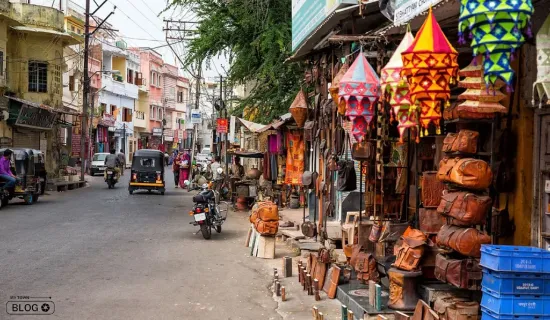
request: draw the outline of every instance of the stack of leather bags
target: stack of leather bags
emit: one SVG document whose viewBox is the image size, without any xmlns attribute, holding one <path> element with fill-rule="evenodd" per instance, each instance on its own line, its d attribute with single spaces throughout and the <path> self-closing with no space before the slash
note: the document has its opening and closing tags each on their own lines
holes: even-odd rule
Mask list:
<svg viewBox="0 0 550 320">
<path fill-rule="evenodd" d="M 258 233 L 263 236 L 274 236 L 278 233 L 279 221 L 278 207 L 275 203 L 268 201 L 256 203 L 252 209 L 252 212 L 249 219 Z"/>
<path fill-rule="evenodd" d="M 490 236 L 478 230 L 476 226 L 485 224 L 487 214 L 491 211 L 492 200 L 487 194 L 487 190 L 492 182 L 492 173 L 486 161 L 467 157 L 477 153 L 478 137 L 480 133 L 468 130 L 462 130 L 458 133 L 449 133 L 444 141 L 443 151 L 449 154 L 440 162 L 437 177 L 441 182 L 447 184 L 447 190 L 443 191 L 440 204 L 437 209 L 438 214 L 442 215 L 447 221 L 438 232 L 436 242 L 439 247 L 449 250 L 449 254 L 438 254 L 436 258 L 435 278 L 461 288 L 479 291 L 481 280 L 481 270 L 479 266 L 481 244 L 489 244 L 491 240 Z"/>
</svg>

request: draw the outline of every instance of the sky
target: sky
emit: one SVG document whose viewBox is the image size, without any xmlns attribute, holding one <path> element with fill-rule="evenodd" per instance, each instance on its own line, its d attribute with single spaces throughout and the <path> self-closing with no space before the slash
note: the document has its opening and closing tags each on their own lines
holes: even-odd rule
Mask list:
<svg viewBox="0 0 550 320">
<path fill-rule="evenodd" d="M 153 48 L 159 46 L 166 45 L 165 32 L 163 29 L 166 25 L 163 19 L 193 21 L 197 20 L 194 13 L 182 7 L 178 7 L 161 14 L 161 13 L 167 6 L 166 0 L 107 0 L 103 7 L 97 12 L 96 16 L 104 18 L 112 11 L 114 6 L 116 6 L 114 13 L 108 20 L 114 29 L 118 29 L 119 33 L 130 46 L 149 47 Z M 228 63 L 222 56 L 218 59 L 214 59 L 210 66 L 203 66 L 203 74 L 207 81 L 217 81 L 220 74 L 225 76 Z M 165 62 L 171 64 L 175 64 L 179 67 L 182 75 L 186 75 L 175 55 L 168 46 L 165 46 L 154 50 L 161 53 Z M 64 8 L 66 0 L 30 0 L 32 4 L 37 4 L 47 6 L 53 6 L 59 9 L 59 1 L 61 1 Z M 184 43 L 174 44 L 174 48 L 180 56 L 184 54 Z M 101 4 L 104 0 L 91 0 L 91 11 L 94 11 L 97 7 L 95 3 Z M 85 0 L 71 0 L 84 8 L 85 6 Z"/>
</svg>

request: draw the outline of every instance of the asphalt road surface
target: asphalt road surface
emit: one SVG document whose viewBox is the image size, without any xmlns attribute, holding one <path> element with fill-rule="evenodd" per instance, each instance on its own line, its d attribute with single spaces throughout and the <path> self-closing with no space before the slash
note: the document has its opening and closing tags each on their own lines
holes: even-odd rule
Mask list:
<svg viewBox="0 0 550 320">
<path fill-rule="evenodd" d="M 21 200 L 15 200 L 0 211 L 0 319 L 218 319 L 281 319 L 275 311 L 276 305 L 268 290 L 269 277 L 261 259 L 251 258 L 243 244 L 248 225 L 246 213 L 230 213 L 221 234 L 213 233 L 211 240 L 204 240 L 197 228 L 189 224 L 192 218 L 188 214 L 193 193 L 174 188 L 172 173 L 167 171 L 168 188 L 165 195 L 143 193 L 127 194 L 127 173 L 113 191 L 109 190 L 101 177 L 93 177 L 88 187 L 62 193 L 52 192 L 31 206 L 23 205 Z M 28 300 L 47 300 L 55 303 L 54 315 L 30 316 L 9 316 L 5 309 L 18 297 L 39 297 Z"/>
</svg>

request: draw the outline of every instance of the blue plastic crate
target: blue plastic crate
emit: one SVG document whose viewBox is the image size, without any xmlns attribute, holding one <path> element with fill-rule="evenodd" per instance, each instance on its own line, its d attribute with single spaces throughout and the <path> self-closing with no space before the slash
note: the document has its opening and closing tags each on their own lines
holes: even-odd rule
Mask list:
<svg viewBox="0 0 550 320">
<path fill-rule="evenodd" d="M 481 302 L 481 306 L 487 310 L 496 314 L 502 315 L 519 316 L 537 316 L 550 315 L 550 296 L 526 295 L 501 295 L 482 289 L 483 294 Z"/>
<path fill-rule="evenodd" d="M 482 287 L 488 291 L 498 294 L 507 294 L 518 295 L 522 294 L 539 295 L 550 295 L 550 274 L 517 273 L 501 272 L 494 271 L 487 269 L 483 269 Z"/>
<path fill-rule="evenodd" d="M 487 310 L 481 307 L 481 311 L 482 315 L 481 320 L 550 320 L 550 315 L 542 316 L 520 316 L 502 315 L 496 314 Z"/>
<path fill-rule="evenodd" d="M 512 246 L 490 245 L 482 245 L 481 250 L 481 258 L 480 265 L 486 268 L 494 271 L 509 272 L 547 273 L 550 273 L 550 251 L 533 247 Z M 544 264 L 545 258 L 547 262 Z"/>
</svg>

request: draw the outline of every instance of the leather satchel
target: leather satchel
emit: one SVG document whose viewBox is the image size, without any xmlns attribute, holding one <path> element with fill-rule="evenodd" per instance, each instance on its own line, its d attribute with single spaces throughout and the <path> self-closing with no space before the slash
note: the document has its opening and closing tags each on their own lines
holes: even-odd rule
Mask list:
<svg viewBox="0 0 550 320">
<path fill-rule="evenodd" d="M 491 240 L 490 236 L 474 228 L 464 228 L 448 225 L 444 225 L 437 235 L 437 239 L 436 241 L 438 246 L 452 249 L 465 256 L 480 258 L 481 254 L 480 250 L 482 244 L 490 244 Z"/>
<path fill-rule="evenodd" d="M 379 277 L 376 260 L 372 254 L 363 252 L 360 252 L 357 257 L 357 260 L 355 266 L 355 270 L 357 274 L 357 279 L 364 283 L 368 282 L 370 280 L 377 282 L 379 281 Z"/>
<path fill-rule="evenodd" d="M 447 153 L 452 152 L 458 152 L 462 153 L 475 154 L 477 151 L 477 149 L 479 134 L 478 132 L 469 130 L 460 130 L 459 134 L 453 133 L 449 133 L 444 140 L 443 145 L 442 151 Z"/>
<path fill-rule="evenodd" d="M 318 177 L 318 172 L 306 171 L 302 174 L 302 184 L 305 188 L 310 189 L 315 189 L 315 185 Z"/>
<path fill-rule="evenodd" d="M 444 158 L 440 161 L 439 165 L 439 169 L 437 173 L 437 177 L 439 181 L 444 182 L 450 182 L 450 176 L 449 178 L 450 173 L 454 166 L 460 159 L 458 158 Z"/>
<path fill-rule="evenodd" d="M 437 179 L 437 171 L 426 171 L 422 173 L 421 194 L 423 206 L 425 208 L 434 208 L 438 206 L 441 200 L 441 195 L 445 189 L 445 185 Z"/>
<path fill-rule="evenodd" d="M 441 296 L 437 297 L 434 303 L 434 310 L 438 313 L 440 320 L 479 320 L 479 311 L 480 307 L 479 303 L 463 298 L 452 296 Z"/>
<path fill-rule="evenodd" d="M 478 159 L 466 158 L 457 161 L 450 171 L 448 181 L 461 187 L 468 189 L 479 190 L 483 190 L 487 188 L 491 185 L 493 179 L 491 170 L 487 162 Z"/>
<path fill-rule="evenodd" d="M 393 266 L 399 269 L 408 271 L 412 271 L 417 269 L 420 263 L 420 261 L 424 253 L 425 246 L 427 243 L 427 236 L 421 231 L 416 229 L 408 228 L 404 234 L 401 238 L 402 242 L 401 246 L 397 249 L 396 256 L 396 260 L 393 264 Z"/>
<path fill-rule="evenodd" d="M 314 139 L 315 125 L 315 121 L 306 121 L 304 125 L 304 136 L 306 141 L 313 141 Z"/>
<path fill-rule="evenodd" d="M 375 149 L 372 143 L 364 140 L 361 142 L 357 142 L 353 144 L 352 149 L 352 158 L 357 161 L 369 161 L 375 158 Z"/>
<path fill-rule="evenodd" d="M 453 259 L 442 254 L 438 254 L 436 257 L 436 264 L 434 274 L 437 279 L 452 285 L 456 287 L 471 290 L 481 290 L 482 270 L 477 259 L 468 258 L 464 259 Z"/>
<path fill-rule="evenodd" d="M 437 313 L 433 310 L 430 307 L 427 303 L 420 299 L 419 299 L 415 309 L 414 313 L 410 318 L 410 320 L 439 320 L 439 317 Z"/>
<path fill-rule="evenodd" d="M 443 142 L 442 152 L 449 153 L 453 152 L 452 149 L 452 147 L 454 143 L 457 139 L 458 138 L 458 134 L 456 133 L 448 133 Z"/>
<path fill-rule="evenodd" d="M 278 231 L 279 222 L 277 221 L 264 221 L 260 219 L 257 219 L 255 223 L 255 228 L 257 232 L 264 236 L 269 236 L 276 235 Z"/>
<path fill-rule="evenodd" d="M 343 159 L 338 162 L 338 172 L 337 187 L 338 191 L 347 192 L 356 190 L 357 186 L 357 181 L 355 168 L 354 161 L 345 159 Z"/>
<path fill-rule="evenodd" d="M 477 195 L 469 192 L 444 192 L 441 198 L 441 202 L 436 211 L 442 215 L 449 217 L 449 224 L 457 226 L 469 226 L 481 224 L 485 225 L 487 215 L 491 209 L 492 199 L 488 196 Z"/>
<path fill-rule="evenodd" d="M 438 213 L 436 209 L 420 208 L 419 211 L 419 228 L 422 232 L 430 234 L 437 234 L 443 225 L 447 223 L 445 217 Z"/>
</svg>

